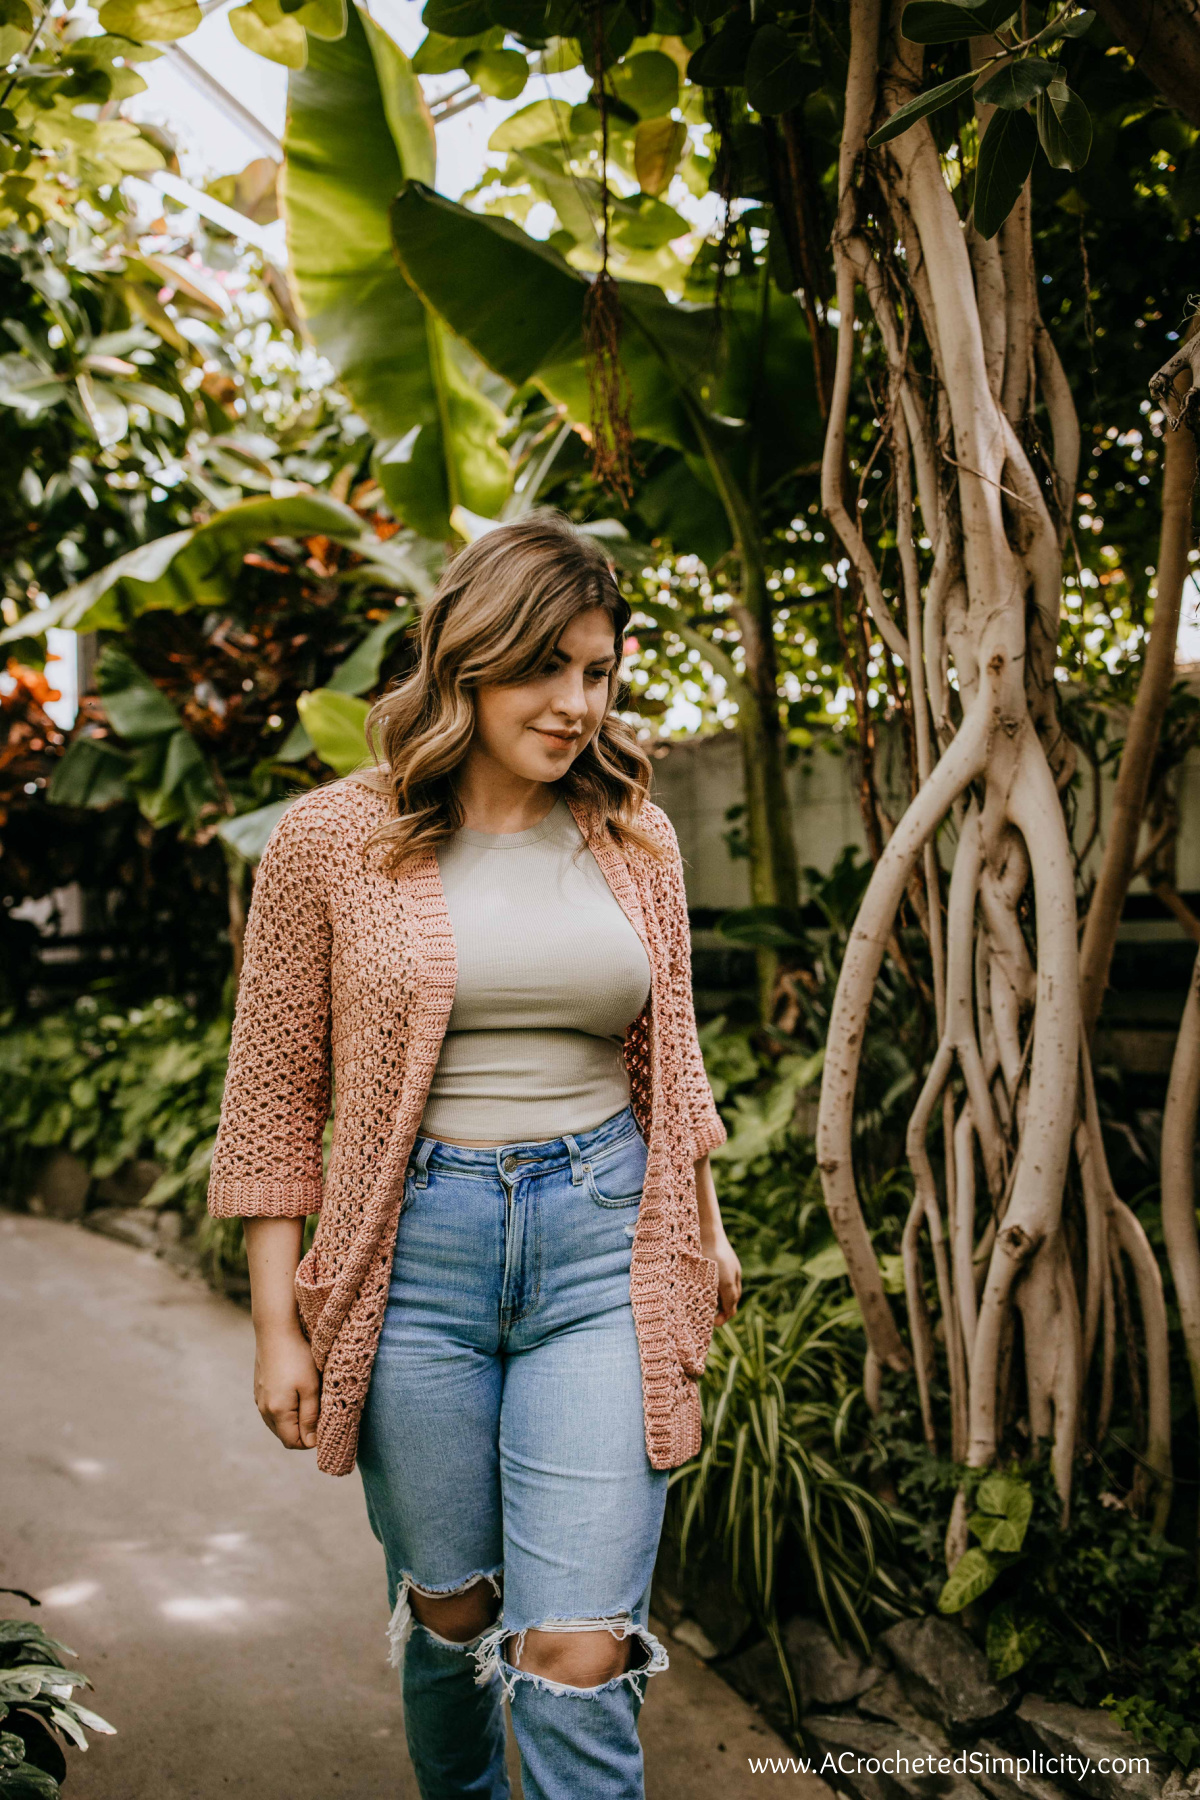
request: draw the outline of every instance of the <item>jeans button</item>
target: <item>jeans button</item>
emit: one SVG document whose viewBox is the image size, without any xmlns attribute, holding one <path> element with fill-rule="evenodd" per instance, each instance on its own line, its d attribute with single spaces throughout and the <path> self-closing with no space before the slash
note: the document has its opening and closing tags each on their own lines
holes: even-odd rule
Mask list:
<svg viewBox="0 0 1200 1800">
<path fill-rule="evenodd" d="M 518 1158 L 514 1155 L 509 1155 L 503 1159 L 502 1167 L 507 1174 L 513 1174 L 516 1170 L 518 1166 Z"/>
</svg>

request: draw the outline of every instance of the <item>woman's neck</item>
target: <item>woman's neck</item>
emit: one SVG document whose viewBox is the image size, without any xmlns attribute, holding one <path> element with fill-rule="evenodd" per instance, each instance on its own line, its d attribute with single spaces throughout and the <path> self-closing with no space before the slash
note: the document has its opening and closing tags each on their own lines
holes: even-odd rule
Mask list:
<svg viewBox="0 0 1200 1800">
<path fill-rule="evenodd" d="M 466 828 L 496 835 L 510 835 L 535 827 L 547 817 L 558 797 L 557 789 L 551 785 L 527 780 L 511 773 L 485 754 L 473 750 L 460 768 L 456 786 Z"/>
</svg>

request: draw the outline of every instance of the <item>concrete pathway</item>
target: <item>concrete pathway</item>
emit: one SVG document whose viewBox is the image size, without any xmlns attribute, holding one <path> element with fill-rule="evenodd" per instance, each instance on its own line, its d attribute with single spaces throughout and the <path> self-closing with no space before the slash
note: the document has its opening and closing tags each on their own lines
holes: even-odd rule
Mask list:
<svg viewBox="0 0 1200 1800">
<path fill-rule="evenodd" d="M 68 1760 L 70 1800 L 216 1800 L 225 1793 L 263 1800 L 417 1800 L 404 1745 L 397 1681 L 384 1659 L 385 1597 L 381 1554 L 367 1526 L 359 1482 L 318 1475 L 312 1456 L 284 1453 L 262 1426 L 251 1400 L 252 1331 L 247 1313 L 144 1253 L 68 1225 L 0 1212 L 0 1341 L 4 1395 L 0 1584 L 27 1589 L 43 1601 L 36 1611 L 0 1595 L 0 1614 L 32 1616 L 74 1649 L 96 1689 L 88 1699 L 120 1732 Z M 642 1722 L 649 1800 L 736 1800 L 773 1791 L 829 1800 L 829 1790 L 812 1776 L 752 1774 L 749 1757 L 788 1755 L 775 1733 L 685 1646 L 671 1643 L 671 1670 L 651 1682 Z"/>
</svg>

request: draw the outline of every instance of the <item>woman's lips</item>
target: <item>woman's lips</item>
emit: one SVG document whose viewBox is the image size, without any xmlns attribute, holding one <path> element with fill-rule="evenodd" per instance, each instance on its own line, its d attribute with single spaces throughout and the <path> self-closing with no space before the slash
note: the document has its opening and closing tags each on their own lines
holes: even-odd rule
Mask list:
<svg viewBox="0 0 1200 1800">
<path fill-rule="evenodd" d="M 549 731 L 543 728 L 532 728 L 545 738 L 552 744 L 565 749 L 578 742 L 581 734 L 577 733 L 560 733 Z"/>
</svg>

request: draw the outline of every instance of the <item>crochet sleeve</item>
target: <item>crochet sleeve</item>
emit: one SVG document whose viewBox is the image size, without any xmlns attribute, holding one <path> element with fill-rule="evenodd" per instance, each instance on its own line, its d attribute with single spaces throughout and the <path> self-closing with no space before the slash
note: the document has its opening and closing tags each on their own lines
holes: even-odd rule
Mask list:
<svg viewBox="0 0 1200 1800">
<path fill-rule="evenodd" d="M 208 1191 L 208 1211 L 218 1217 L 300 1217 L 319 1210 L 322 1192 L 323 1136 L 330 1105 L 330 980 L 331 932 L 313 829 L 302 803 L 285 814 L 274 831 L 259 866 L 250 909 L 225 1090 Z"/>
<path fill-rule="evenodd" d="M 696 1162 L 725 1141 L 728 1134 L 715 1105 L 699 1042 L 694 1007 L 691 966 L 691 944 L 682 859 L 674 829 L 660 811 L 666 857 L 663 869 L 665 928 L 670 953 L 673 985 L 678 995 L 683 1031 L 684 1082 L 690 1110 Z"/>
</svg>

